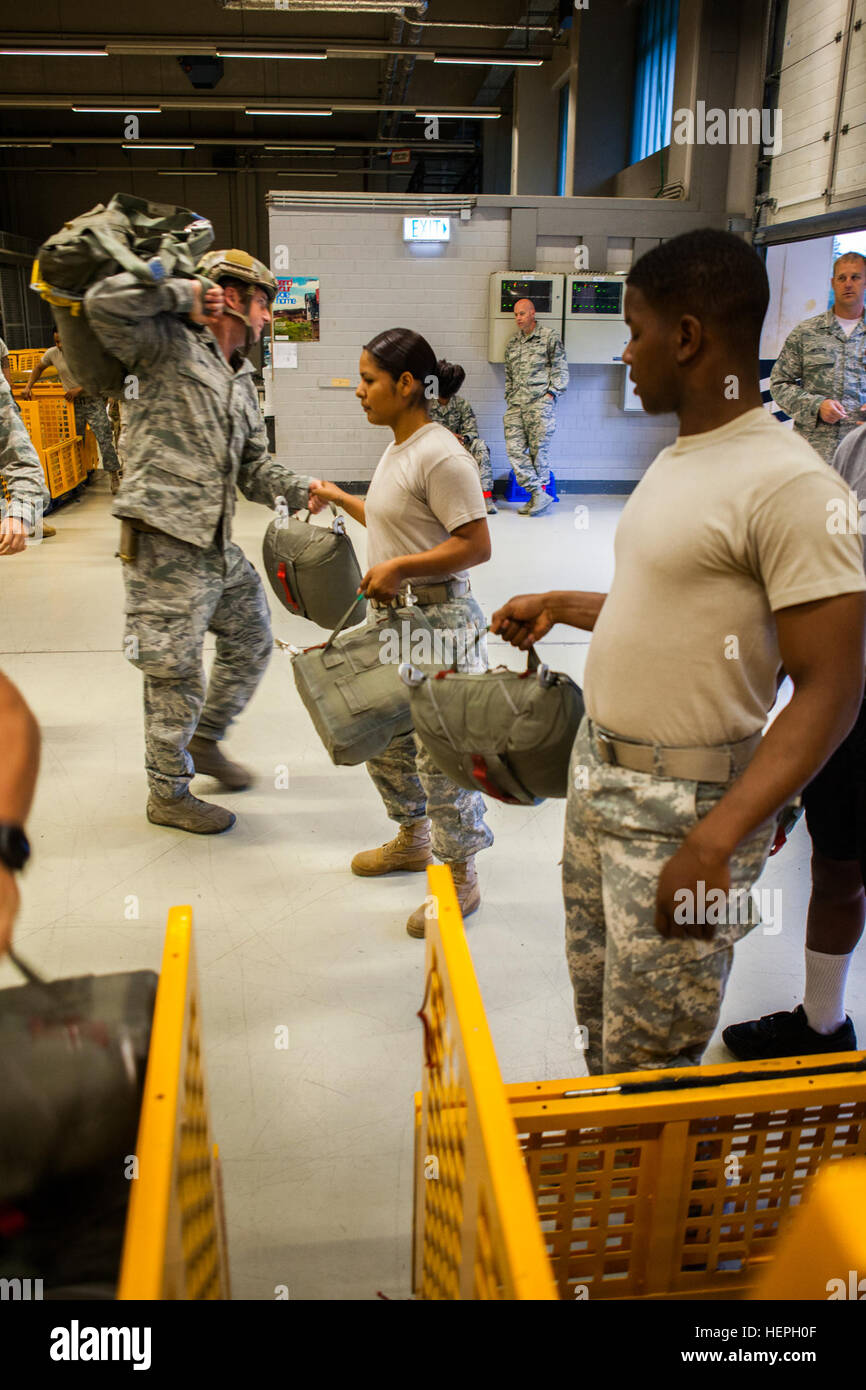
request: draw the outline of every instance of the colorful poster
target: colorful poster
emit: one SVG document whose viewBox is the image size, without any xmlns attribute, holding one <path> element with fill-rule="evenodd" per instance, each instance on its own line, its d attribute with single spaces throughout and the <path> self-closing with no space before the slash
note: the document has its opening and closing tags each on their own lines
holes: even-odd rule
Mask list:
<svg viewBox="0 0 866 1390">
<path fill-rule="evenodd" d="M 319 277 L 293 276 L 277 278 L 278 292 L 273 308 L 273 329 L 275 341 L 294 342 L 319 341 Z"/>
</svg>

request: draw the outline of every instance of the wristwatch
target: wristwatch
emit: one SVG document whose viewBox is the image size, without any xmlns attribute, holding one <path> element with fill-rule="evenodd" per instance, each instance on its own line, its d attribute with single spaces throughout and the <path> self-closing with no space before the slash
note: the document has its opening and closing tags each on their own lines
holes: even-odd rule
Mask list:
<svg viewBox="0 0 866 1390">
<path fill-rule="evenodd" d="M 26 865 L 31 853 L 30 845 L 22 828 L 18 825 L 6 823 L 0 823 L 0 862 L 10 869 L 15 871 L 20 870 Z"/>
</svg>

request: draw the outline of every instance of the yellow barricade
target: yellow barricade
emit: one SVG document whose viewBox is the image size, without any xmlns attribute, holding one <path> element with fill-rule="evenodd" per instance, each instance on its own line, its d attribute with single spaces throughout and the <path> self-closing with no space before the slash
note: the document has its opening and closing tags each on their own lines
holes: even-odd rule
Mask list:
<svg viewBox="0 0 866 1390">
<path fill-rule="evenodd" d="M 192 909 L 184 905 L 170 910 L 155 1007 L 136 1149 L 137 1177 L 132 1179 L 117 1298 L 124 1300 L 225 1299 L 230 1297 L 225 1229 L 218 1155 L 211 1140 L 201 1041 L 201 1022 L 192 933 Z"/>
<path fill-rule="evenodd" d="M 866 1154 L 866 1053 L 848 1053 L 747 1064 L 728 1064 L 502 1086 L 449 870 L 439 866 L 427 871 L 439 916 L 427 922 L 427 993 L 424 1006 L 425 1068 L 423 1093 L 416 1099 L 415 1291 L 423 1298 L 550 1298 L 576 1299 L 741 1298 L 753 1288 L 774 1253 L 776 1241 L 821 1166 Z"/>
</svg>

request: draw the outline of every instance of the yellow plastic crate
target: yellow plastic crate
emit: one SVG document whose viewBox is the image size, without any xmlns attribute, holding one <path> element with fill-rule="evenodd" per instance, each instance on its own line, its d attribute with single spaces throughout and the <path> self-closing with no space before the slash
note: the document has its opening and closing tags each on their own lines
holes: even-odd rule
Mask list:
<svg viewBox="0 0 866 1390">
<path fill-rule="evenodd" d="M 831 1301 L 863 1300 L 866 1295 L 866 1160 L 856 1159 L 840 1164 L 825 1165 L 814 1180 L 808 1204 L 794 1216 L 773 1260 L 752 1295 L 756 1300 Z"/>
<path fill-rule="evenodd" d="M 41 349 L 9 350 L 9 357 L 10 369 L 14 377 L 17 373 L 28 375 L 39 362 L 48 348 Z"/>
<path fill-rule="evenodd" d="M 43 450 L 42 462 L 48 488 L 52 499 L 67 493 L 83 481 L 86 476 L 86 471 L 83 460 L 82 440 L 79 435 Z"/>
<path fill-rule="evenodd" d="M 423 1010 L 426 1061 L 423 1093 L 416 1098 L 414 1288 L 422 1298 L 539 1298 L 552 1278 L 561 1299 L 739 1298 L 751 1291 L 774 1253 L 776 1241 L 822 1166 L 866 1154 L 866 1053 L 851 1053 L 764 1063 L 730 1064 L 504 1086 L 499 1074 L 449 870 L 436 866 L 427 872 L 439 917 L 427 922 L 427 991 Z M 531 1257 L 530 1292 L 515 1251 Z"/>
<path fill-rule="evenodd" d="M 155 1006 L 136 1150 L 138 1175 L 131 1184 L 118 1294 L 120 1300 L 175 1300 L 228 1299 L 230 1294 L 219 1157 L 211 1138 L 201 1039 L 201 1021 L 192 932 L 192 909 L 187 905 L 170 910 Z"/>
</svg>

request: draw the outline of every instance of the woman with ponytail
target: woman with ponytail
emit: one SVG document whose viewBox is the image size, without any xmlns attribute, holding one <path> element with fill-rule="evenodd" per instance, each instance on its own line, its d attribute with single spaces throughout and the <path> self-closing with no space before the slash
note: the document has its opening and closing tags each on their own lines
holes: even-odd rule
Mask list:
<svg viewBox="0 0 866 1390">
<path fill-rule="evenodd" d="M 439 393 L 436 401 L 431 402 L 430 415 L 432 420 L 443 425 L 455 435 L 474 459 L 478 469 L 488 514 L 497 514 L 497 509 L 493 501 L 493 489 L 494 483 L 488 446 L 480 436 L 474 411 L 468 401 L 458 394 L 465 380 L 465 371 L 461 365 L 440 360 L 437 366 Z"/>
<path fill-rule="evenodd" d="M 456 650 L 458 670 L 479 671 L 486 667 L 485 621 L 481 608 L 471 593 L 467 570 L 488 560 L 491 552 L 484 499 L 476 466 L 451 432 L 430 419 L 428 404 L 440 395 L 439 364 L 427 340 L 409 329 L 395 328 L 376 335 L 362 350 L 357 396 L 370 423 L 390 428 L 395 439 L 384 451 L 364 499 L 345 493 L 332 482 L 314 483 L 310 491 L 323 502 L 336 502 L 368 529 L 368 568 L 360 584 L 370 603 L 368 621 L 401 632 L 392 604 L 405 605 L 409 586 L 430 625 Z M 435 856 L 450 866 L 464 917 L 478 909 L 480 899 L 474 855 L 492 843 L 481 794 L 461 789 L 440 773 L 411 733 L 394 739 L 384 754 L 366 763 L 389 817 L 400 826 L 397 837 L 381 847 L 355 855 L 351 870 L 361 876 L 423 871 Z M 410 916 L 406 929 L 413 938 L 425 936 L 424 904 Z"/>
</svg>

